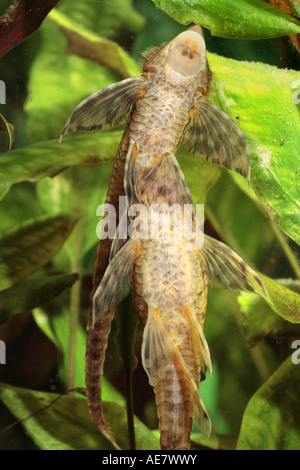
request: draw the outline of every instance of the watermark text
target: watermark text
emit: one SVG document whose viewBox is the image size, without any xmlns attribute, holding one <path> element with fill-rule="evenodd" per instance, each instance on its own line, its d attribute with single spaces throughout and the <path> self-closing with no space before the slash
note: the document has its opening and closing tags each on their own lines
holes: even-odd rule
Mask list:
<svg viewBox="0 0 300 470">
<path fill-rule="evenodd" d="M 96 215 L 102 217 L 101 221 L 97 224 L 96 232 L 99 239 L 102 240 L 107 238 L 125 240 L 128 238 L 146 240 L 183 240 L 189 244 L 189 249 L 202 249 L 204 238 L 204 204 L 199 204 L 195 205 L 191 204 L 153 204 L 148 206 L 141 204 L 133 204 L 127 208 L 125 196 L 119 196 L 119 210 L 117 215 L 114 205 L 108 204 L 102 204 L 97 208 Z"/>
<path fill-rule="evenodd" d="M 291 346 L 292 349 L 296 349 L 295 350 L 292 355 L 292 360 L 293 364 L 298 365 L 300 364 L 300 340 L 294 340 Z"/>
<path fill-rule="evenodd" d="M 2 80 L 0 80 L 0 104 L 6 104 L 6 86 L 4 81 Z"/>
<path fill-rule="evenodd" d="M 5 363 L 6 365 L 6 345 L 4 341 L 0 340 L 0 364 L 4 365 Z"/>
<path fill-rule="evenodd" d="M 293 104 L 297 104 L 296 105 L 300 103 L 300 80 L 295 80 L 292 84 L 292 89 L 296 89 L 297 90 L 293 92 L 292 96 L 292 100 Z"/>
</svg>

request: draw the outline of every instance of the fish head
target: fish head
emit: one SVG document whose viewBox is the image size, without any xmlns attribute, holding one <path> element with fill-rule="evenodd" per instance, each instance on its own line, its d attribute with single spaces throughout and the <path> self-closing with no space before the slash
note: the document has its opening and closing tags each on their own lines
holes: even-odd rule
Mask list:
<svg viewBox="0 0 300 470">
<path fill-rule="evenodd" d="M 196 25 L 176 36 L 169 44 L 167 53 L 166 64 L 170 71 L 183 77 L 190 78 L 200 76 L 207 75 L 208 66 L 206 52 L 206 47 L 201 26 Z"/>
<path fill-rule="evenodd" d="M 192 83 L 196 81 L 198 86 L 202 90 L 202 94 L 207 94 L 212 74 L 208 64 L 203 29 L 200 25 L 194 25 L 178 35 L 168 43 L 156 48 L 151 48 L 143 54 L 146 59 L 143 72 L 156 75 L 158 73 L 165 76 L 169 76 L 171 81 Z"/>
</svg>

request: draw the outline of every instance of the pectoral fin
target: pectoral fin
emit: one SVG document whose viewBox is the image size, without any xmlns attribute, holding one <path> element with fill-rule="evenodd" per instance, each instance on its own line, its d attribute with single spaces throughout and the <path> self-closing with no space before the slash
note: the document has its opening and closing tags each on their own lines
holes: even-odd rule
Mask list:
<svg viewBox="0 0 300 470">
<path fill-rule="evenodd" d="M 236 289 L 246 291 L 254 292 L 264 297 L 269 298 L 262 281 L 258 274 L 244 262 L 244 260 L 225 244 L 210 237 L 205 234 L 203 247 L 199 252 L 206 266 L 208 277 L 208 282 L 214 287 L 219 287 L 227 289 Z"/>
<path fill-rule="evenodd" d="M 74 110 L 60 135 L 60 142 L 64 135 L 74 130 L 90 130 L 101 129 L 105 126 L 110 126 L 118 124 L 121 120 L 125 118 L 129 112 L 132 105 L 145 86 L 145 79 L 141 76 L 126 79 L 117 83 L 108 86 L 96 92 L 81 102 Z"/>
<path fill-rule="evenodd" d="M 115 255 L 108 266 L 102 279 L 93 297 L 93 307 L 92 311 L 93 323 L 104 315 L 110 310 L 115 307 L 128 295 L 131 285 L 132 269 L 137 256 L 138 244 L 136 240 L 129 240 Z"/>
<path fill-rule="evenodd" d="M 137 167 L 136 162 L 138 154 L 138 146 L 134 139 L 130 138 L 126 159 L 125 165 L 124 176 L 124 185 L 125 193 L 127 200 L 127 209 L 132 205 L 141 202 L 139 198 L 139 192 L 137 182 Z"/>
<path fill-rule="evenodd" d="M 222 111 L 211 103 L 204 99 L 202 99 L 199 104 L 192 117 L 190 125 L 185 136 L 185 140 L 188 150 L 193 153 L 203 156 L 208 160 L 219 164 L 231 170 L 234 170 L 244 176 L 250 182 L 250 155 L 244 135 L 235 123 Z"/>
</svg>

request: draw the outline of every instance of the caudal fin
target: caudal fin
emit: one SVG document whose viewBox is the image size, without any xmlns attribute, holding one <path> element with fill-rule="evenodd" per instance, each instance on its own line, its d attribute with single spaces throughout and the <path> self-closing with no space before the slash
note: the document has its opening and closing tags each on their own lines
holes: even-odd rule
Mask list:
<svg viewBox="0 0 300 470">
<path fill-rule="evenodd" d="M 158 308 L 149 307 L 148 316 L 143 336 L 142 351 L 142 362 L 149 378 L 149 382 L 154 388 L 160 423 L 161 438 L 165 442 L 179 443 L 188 442 L 192 427 L 193 418 L 195 418 L 200 431 L 208 437 L 211 429 L 211 423 L 198 388 L 198 383 L 200 379 L 200 369 L 198 381 L 194 378 L 180 350 L 180 346 L 173 341 L 161 317 L 161 313 Z M 201 333 L 193 321 L 189 317 L 188 322 L 191 328 L 185 338 L 186 344 L 190 344 L 193 354 L 195 348 L 198 356 L 202 354 L 203 358 L 199 360 L 203 368 L 211 370 L 211 362 L 208 347 L 201 328 Z M 190 332 L 195 326 L 196 332 Z M 192 313 L 188 313 L 192 318 Z"/>
</svg>

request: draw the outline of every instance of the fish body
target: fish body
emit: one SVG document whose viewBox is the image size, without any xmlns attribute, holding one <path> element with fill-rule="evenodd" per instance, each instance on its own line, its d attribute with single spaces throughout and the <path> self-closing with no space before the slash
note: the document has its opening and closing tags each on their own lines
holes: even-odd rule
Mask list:
<svg viewBox="0 0 300 470">
<path fill-rule="evenodd" d="M 111 323 L 117 304 L 133 289 L 137 311 L 143 328 L 142 361 L 155 393 L 158 412 L 162 449 L 188 449 L 194 417 L 201 431 L 210 433 L 210 421 L 199 393 L 199 381 L 211 367 L 209 351 L 203 332 L 207 298 L 207 284 L 265 293 L 260 277 L 236 254 L 227 246 L 205 235 L 202 248 L 192 249 L 190 236 L 174 237 L 183 208 L 194 203 L 175 156 L 180 142 L 184 139 L 190 151 L 240 173 L 249 180 L 250 172 L 249 152 L 242 133 L 229 117 L 205 99 L 211 77 L 201 28 L 196 26 L 182 33 L 169 43 L 155 50 L 147 57 L 142 76 L 125 80 L 97 92 L 82 102 L 75 110 L 68 121 L 60 137 L 74 129 L 99 129 L 106 125 L 116 124 L 130 111 L 130 116 L 119 148 L 109 186 L 106 202 L 119 212 L 119 196 L 126 195 L 128 211 L 135 204 L 143 204 L 148 211 L 143 220 L 150 223 L 158 214 L 149 209 L 154 205 L 177 206 L 177 211 L 171 215 L 169 240 L 159 237 L 144 239 L 137 237 L 125 241 L 105 239 L 99 245 L 90 317 L 87 329 L 86 378 L 88 406 L 93 420 L 99 429 L 118 447 L 104 419 L 101 402 L 101 380 L 106 347 Z M 194 208 L 190 216 L 191 223 L 198 231 Z M 121 213 L 121 220 L 128 217 L 128 213 Z"/>
<path fill-rule="evenodd" d="M 161 449 L 180 450 L 188 449 L 193 420 L 197 413 L 201 414 L 200 428 L 209 434 L 209 419 L 199 394 L 198 387 L 201 377 L 204 378 L 207 367 L 211 368 L 209 353 L 205 340 L 200 336 L 194 342 L 191 328 L 202 329 L 206 312 L 207 294 L 207 277 L 205 268 L 196 252 L 185 246 L 184 240 L 168 241 L 159 240 L 154 243 L 150 241 L 143 242 L 133 269 L 133 287 L 135 303 L 141 325 L 145 326 L 142 350 L 143 365 L 148 374 L 150 383 L 154 389 L 159 422 Z M 204 355 L 209 364 L 202 365 Z M 199 349 L 198 344 L 201 340 L 205 343 Z"/>
</svg>

